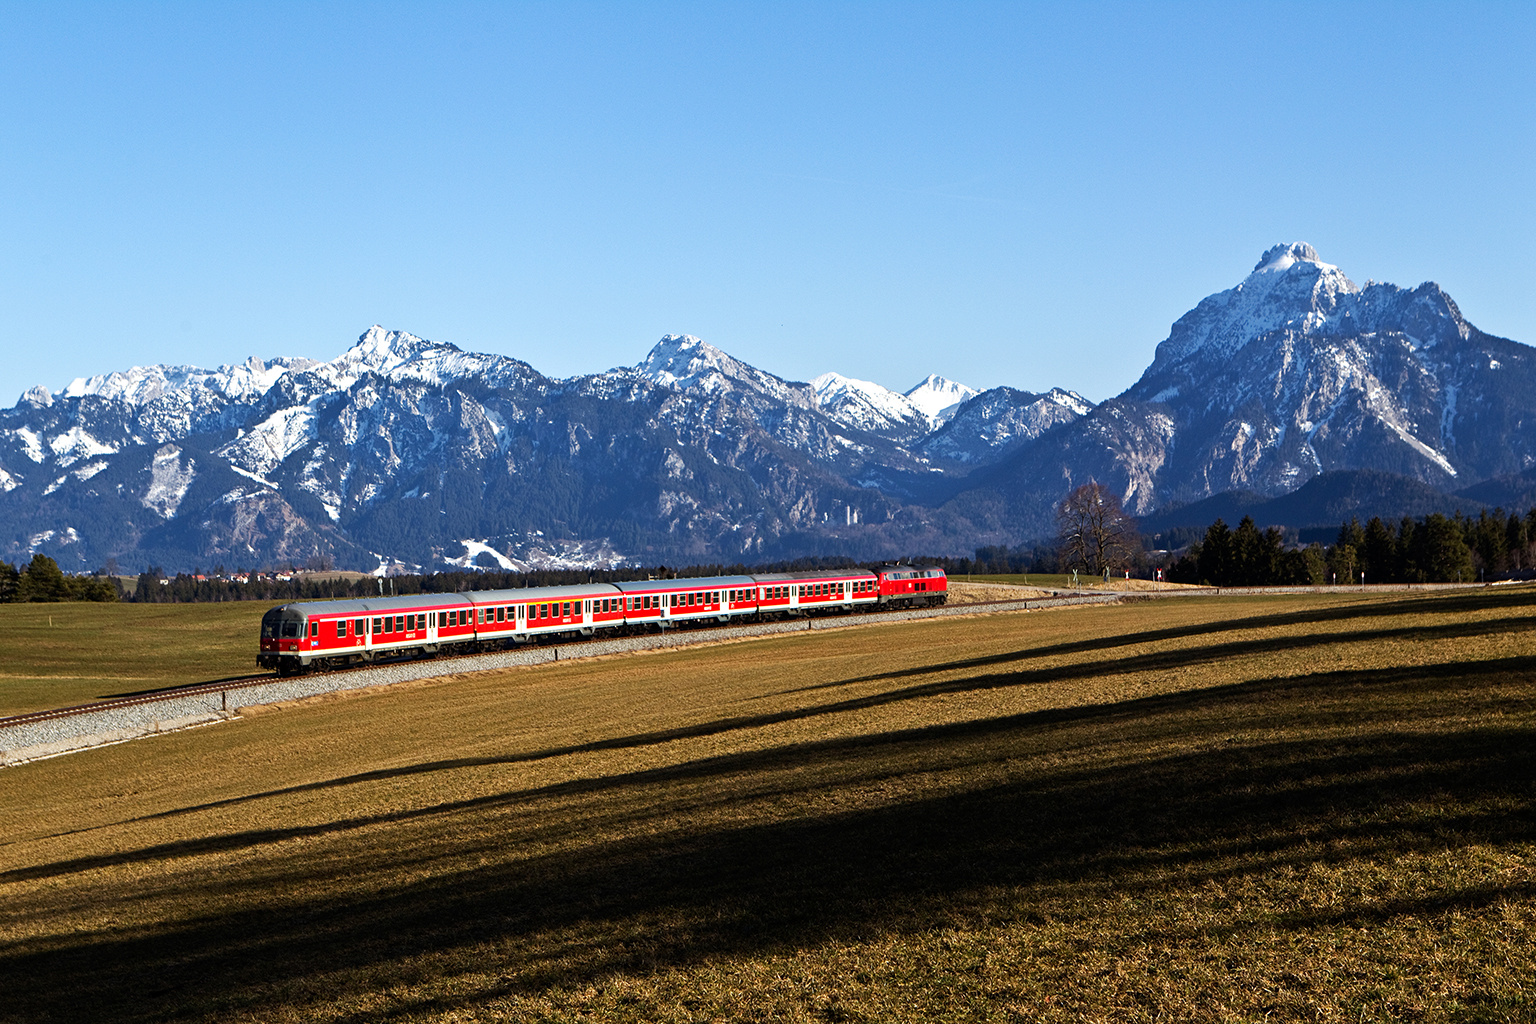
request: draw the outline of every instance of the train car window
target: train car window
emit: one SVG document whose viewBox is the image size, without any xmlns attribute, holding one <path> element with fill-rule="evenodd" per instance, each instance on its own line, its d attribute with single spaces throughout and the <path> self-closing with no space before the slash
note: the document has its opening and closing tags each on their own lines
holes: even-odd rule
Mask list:
<svg viewBox="0 0 1536 1024">
<path fill-rule="evenodd" d="M 377 634 L 382 632 L 382 621 L 378 618 L 374 618 L 372 621 L 371 633 Z"/>
<path fill-rule="evenodd" d="M 361 638 L 365 633 L 367 619 L 356 619 L 353 623 L 353 636 Z"/>
<path fill-rule="evenodd" d="M 405 631 L 405 623 L 404 616 L 395 616 L 395 632 L 401 632 Z"/>
<path fill-rule="evenodd" d="M 507 619 L 507 608 L 504 606 L 499 606 L 496 610 L 497 623 L 505 622 Z"/>
<path fill-rule="evenodd" d="M 345 638 L 347 634 L 347 624 L 346 620 L 338 620 L 336 623 L 336 632 L 337 638 Z"/>
</svg>

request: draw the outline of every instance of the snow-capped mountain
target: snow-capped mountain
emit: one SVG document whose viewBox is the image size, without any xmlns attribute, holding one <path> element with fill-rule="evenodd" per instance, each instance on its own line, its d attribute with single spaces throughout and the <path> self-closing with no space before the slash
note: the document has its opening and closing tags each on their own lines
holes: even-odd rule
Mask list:
<svg viewBox="0 0 1536 1024">
<path fill-rule="evenodd" d="M 920 451 L 934 460 L 946 460 L 960 464 L 977 465 L 996 461 L 999 456 L 1036 440 L 1049 430 L 1076 421 L 1089 413 L 1095 405 L 1075 392 L 1057 388 L 1039 395 L 1000 386 L 975 395 L 958 406 L 944 411 L 950 414 L 921 442 Z"/>
<path fill-rule="evenodd" d="M 911 442 L 931 430 L 928 416 L 905 396 L 872 382 L 848 378 L 836 373 L 826 373 L 811 380 L 819 408 L 838 421 L 856 430 L 866 431 L 904 442 Z"/>
<path fill-rule="evenodd" d="M 931 492 L 926 459 L 902 443 L 922 438 L 927 418 L 891 392 L 911 429 L 892 432 L 848 416 L 849 406 L 825 406 L 817 388 L 760 371 L 691 336 L 667 335 L 638 365 L 565 380 L 550 379 L 515 358 L 477 353 L 375 326 L 335 360 L 257 359 L 218 368 L 144 367 L 74 381 L 57 395 L 36 387 L 0 416 L 0 516 L 13 527 L 0 555 L 12 560 L 43 550 L 68 567 L 92 568 L 110 555 L 123 564 L 250 566 L 323 557 L 359 567 L 399 558 L 410 564 L 558 565 L 798 554 L 820 533 L 859 527 L 853 544 L 871 551 L 895 550 L 932 518 L 900 485 L 888 495 L 871 481 L 922 480 Z"/>
<path fill-rule="evenodd" d="M 668 334 L 638 364 L 559 381 L 525 363 L 373 326 L 335 360 L 253 359 L 217 368 L 150 366 L 74 380 L 57 394 L 36 386 L 0 418 L 0 558 L 15 562 L 41 550 L 71 569 L 94 569 L 112 556 L 124 567 L 255 567 L 324 558 L 359 569 L 383 564 L 520 566 L 754 561 L 829 551 L 870 558 L 922 551 L 964 554 L 979 544 L 1016 543 L 1051 534 L 1051 505 L 1070 485 L 1090 477 L 1112 484 L 1138 514 L 1236 489 L 1267 495 L 1287 494 L 1327 470 L 1372 469 L 1462 489 L 1536 468 L 1536 366 L 1531 348 L 1477 331 L 1438 286 L 1357 285 L 1303 243 L 1272 247 L 1238 285 L 1205 299 L 1175 323 L 1140 380 L 1121 396 L 1096 406 L 1072 391 L 975 390 L 932 376 L 906 394 L 833 372 L 801 384 L 750 366 L 693 336 Z"/>
<path fill-rule="evenodd" d="M 927 378 L 905 393 L 905 398 L 925 416 L 931 430 L 943 426 L 966 401 L 980 393 L 974 388 L 948 380 L 938 375 L 930 374 Z"/>
<path fill-rule="evenodd" d="M 1357 285 L 1303 242 L 1269 248 L 1240 284 L 1205 299 L 1175 323 L 1142 378 L 1125 393 L 989 471 L 990 484 L 1017 500 L 1037 493 L 1041 481 L 1095 479 L 1112 483 L 1137 514 L 1235 489 L 1271 495 L 1287 494 L 1326 470 L 1384 470 L 1451 489 L 1536 466 L 1536 364 L 1531 347 L 1484 334 L 1466 320 L 1450 297 L 1433 282 L 1410 289 L 1379 283 Z M 1043 523 L 1043 509 L 1033 507 L 1034 523 Z"/>
</svg>

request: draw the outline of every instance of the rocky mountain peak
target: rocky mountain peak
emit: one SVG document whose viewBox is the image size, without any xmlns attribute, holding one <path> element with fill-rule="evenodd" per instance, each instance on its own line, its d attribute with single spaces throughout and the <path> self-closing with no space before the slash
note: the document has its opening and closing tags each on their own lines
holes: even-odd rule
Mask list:
<svg viewBox="0 0 1536 1024">
<path fill-rule="evenodd" d="M 458 351 L 456 347 L 445 343 L 430 342 L 404 331 L 390 331 L 376 324 L 362 334 L 354 345 L 333 362 L 338 368 L 365 369 L 377 372 L 386 372 L 418 356 L 428 349 L 444 349 Z"/>
<path fill-rule="evenodd" d="M 809 385 L 792 383 L 747 364 L 694 336 L 667 334 L 653 347 L 646 359 L 635 366 L 635 371 L 660 385 L 682 391 L 722 391 L 731 389 L 733 381 L 799 407 L 810 408 L 816 405 L 814 391 Z"/>
<path fill-rule="evenodd" d="M 1266 250 L 1253 269 L 1253 273 L 1272 272 L 1283 272 L 1298 262 L 1320 263 L 1317 252 L 1310 244 L 1303 242 L 1296 242 L 1289 244 L 1278 244 Z"/>
<path fill-rule="evenodd" d="M 712 369 L 728 376 L 737 376 L 735 372 L 741 364 L 721 350 L 692 335 L 667 334 L 661 339 L 636 368 L 643 375 L 663 385 L 685 388 Z"/>
<path fill-rule="evenodd" d="M 1282 330 L 1305 334 L 1315 332 L 1349 311 L 1361 289 L 1336 266 L 1321 261 L 1313 247 L 1305 242 L 1276 245 L 1265 251 L 1251 273 L 1237 286 L 1207 297 L 1174 324 L 1168 338 L 1158 346 L 1154 367 L 1180 362 L 1198 354 L 1203 358 L 1227 358 L 1257 337 Z"/>
<path fill-rule="evenodd" d="M 979 394 L 978 390 L 931 373 L 921 382 L 905 393 L 905 397 L 928 418 L 930 425 L 935 428 L 947 421 L 963 402 Z"/>
</svg>

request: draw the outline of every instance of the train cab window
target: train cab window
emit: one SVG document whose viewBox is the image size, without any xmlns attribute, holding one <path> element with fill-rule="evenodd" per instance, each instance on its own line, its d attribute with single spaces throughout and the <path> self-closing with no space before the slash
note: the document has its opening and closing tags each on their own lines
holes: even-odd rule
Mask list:
<svg viewBox="0 0 1536 1024">
<path fill-rule="evenodd" d="M 346 620 L 338 620 L 336 623 L 336 632 L 337 638 L 344 639 L 347 635 L 347 624 Z"/>
<path fill-rule="evenodd" d="M 317 638 L 319 631 L 319 622 L 311 622 L 309 634 L 311 638 Z"/>
</svg>

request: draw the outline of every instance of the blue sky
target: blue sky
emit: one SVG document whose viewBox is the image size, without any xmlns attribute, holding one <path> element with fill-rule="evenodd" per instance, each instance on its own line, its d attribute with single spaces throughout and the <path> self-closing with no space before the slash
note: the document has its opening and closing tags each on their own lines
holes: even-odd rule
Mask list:
<svg viewBox="0 0 1536 1024">
<path fill-rule="evenodd" d="M 282 354 L 333 358 L 374 322 L 475 350 L 508 353 L 560 377 L 638 362 L 664 332 L 692 332 L 759 367 L 798 380 L 831 370 L 905 390 L 931 371 L 977 386 L 1070 387 L 1101 400 L 1132 384 L 1175 319 L 1205 295 L 1237 283 L 1269 244 L 1306 239 L 1358 281 L 1440 282 L 1483 330 L 1536 344 L 1536 76 L 1532 5 L 1214 4 L 37 4 L 0 4 L 0 300 L 7 356 L 0 364 L 0 405 L 28 387 L 155 361 L 207 365 Z"/>
</svg>

